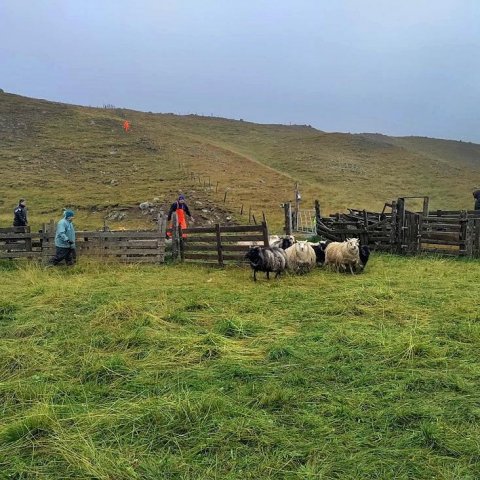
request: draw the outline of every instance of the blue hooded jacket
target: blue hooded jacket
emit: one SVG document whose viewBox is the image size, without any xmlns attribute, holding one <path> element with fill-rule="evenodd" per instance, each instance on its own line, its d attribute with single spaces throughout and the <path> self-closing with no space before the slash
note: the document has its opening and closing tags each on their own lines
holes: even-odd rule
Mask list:
<svg viewBox="0 0 480 480">
<path fill-rule="evenodd" d="M 73 212 L 67 210 L 64 214 L 64 218 L 59 221 L 57 225 L 55 239 L 55 246 L 63 248 L 75 248 L 75 231 L 73 223 L 67 220 L 67 216 L 73 216 Z M 69 240 L 74 243 L 70 244 Z"/>
</svg>

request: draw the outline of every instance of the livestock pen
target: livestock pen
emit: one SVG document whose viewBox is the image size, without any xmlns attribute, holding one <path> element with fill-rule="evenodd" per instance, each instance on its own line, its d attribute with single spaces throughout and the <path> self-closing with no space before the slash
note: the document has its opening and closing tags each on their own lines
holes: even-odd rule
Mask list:
<svg viewBox="0 0 480 480">
<path fill-rule="evenodd" d="M 397 199 L 385 204 L 382 211 L 378 212 L 349 208 L 348 212 L 331 214 L 327 216 L 321 214 L 320 203 L 316 200 L 314 228 L 317 235 L 328 240 L 343 241 L 351 237 L 359 238 L 361 244 L 370 246 L 374 250 L 401 254 L 436 253 L 444 255 L 462 256 L 480 258 L 480 210 L 441 210 L 429 211 L 429 197 L 401 197 Z M 285 233 L 292 233 L 292 226 L 300 223 L 291 220 L 291 207 L 285 203 Z M 415 211 L 405 208 L 409 199 L 423 200 L 423 207 L 421 211 Z"/>
</svg>

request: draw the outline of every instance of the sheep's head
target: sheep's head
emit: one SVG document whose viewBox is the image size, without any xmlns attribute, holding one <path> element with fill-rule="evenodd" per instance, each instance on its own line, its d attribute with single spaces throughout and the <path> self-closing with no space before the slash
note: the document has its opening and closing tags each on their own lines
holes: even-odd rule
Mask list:
<svg viewBox="0 0 480 480">
<path fill-rule="evenodd" d="M 350 252 L 354 253 L 359 251 L 359 239 L 357 238 L 348 238 L 346 241 L 347 248 Z"/>
<path fill-rule="evenodd" d="M 295 241 L 294 237 L 290 235 L 290 236 L 283 237 L 282 240 L 281 248 L 284 250 L 285 250 L 291 246 L 295 243 Z"/>
<path fill-rule="evenodd" d="M 295 248 L 299 251 L 303 252 L 307 250 L 307 242 L 305 241 L 300 241 L 296 243 L 295 244 Z"/>
<path fill-rule="evenodd" d="M 250 249 L 245 253 L 245 259 L 249 260 L 252 265 L 257 265 L 261 262 L 263 257 L 261 247 L 257 246 L 256 246 L 248 248 Z"/>
</svg>

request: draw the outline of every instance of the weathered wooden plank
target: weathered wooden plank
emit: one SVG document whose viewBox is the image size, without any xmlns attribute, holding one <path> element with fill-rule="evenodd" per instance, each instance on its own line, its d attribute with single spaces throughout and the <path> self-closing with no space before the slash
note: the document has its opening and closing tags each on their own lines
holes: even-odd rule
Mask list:
<svg viewBox="0 0 480 480">
<path fill-rule="evenodd" d="M 29 226 L 21 227 L 15 227 L 11 226 L 13 227 L 1 227 L 0 229 L 0 233 L 29 233 L 31 232 L 31 228 Z"/>
<path fill-rule="evenodd" d="M 11 240 L 24 239 L 28 239 L 39 238 L 41 234 L 23 233 L 0 233 L 0 240 Z"/>
<path fill-rule="evenodd" d="M 221 233 L 231 232 L 232 233 L 253 232 L 263 232 L 264 228 L 262 224 L 258 224 L 260 225 L 246 225 L 224 226 L 220 226 L 220 229 Z"/>
<path fill-rule="evenodd" d="M 199 251 L 217 251 L 217 245 L 191 245 L 186 243 L 184 247 L 186 252 Z M 247 245 L 231 245 L 222 243 L 222 250 L 228 252 L 242 252 L 246 253 L 250 247 Z"/>
<path fill-rule="evenodd" d="M 216 253 L 215 255 L 202 253 L 195 253 L 185 252 L 185 260 L 189 259 L 190 260 L 194 259 L 203 260 L 217 261 L 218 263 L 218 256 Z"/>
<path fill-rule="evenodd" d="M 439 226 L 451 228 L 460 227 L 462 221 L 458 218 L 452 219 L 441 217 L 437 219 L 433 219 L 430 217 L 428 217 L 423 220 L 424 225 L 428 225 L 433 227 L 437 227 Z"/>
<path fill-rule="evenodd" d="M 215 243 L 216 241 L 216 237 L 217 236 L 214 235 L 210 236 L 187 236 L 187 237 L 184 241 L 185 244 L 190 243 L 188 244 L 199 243 Z"/>
<path fill-rule="evenodd" d="M 113 261 L 117 261 L 121 263 L 130 263 L 134 264 L 137 263 L 141 263 L 156 264 L 163 263 L 164 259 L 163 257 L 130 257 L 124 258 L 126 257 L 122 257 L 118 258 L 112 258 Z"/>
<path fill-rule="evenodd" d="M 228 252 L 242 252 L 246 253 L 249 249 L 249 246 L 245 245 L 236 245 L 226 244 L 222 243 L 222 247 L 223 251 Z"/>
<path fill-rule="evenodd" d="M 0 252 L 13 251 L 31 251 L 31 249 L 28 249 L 26 244 L 11 244 L 1 245 L 0 243 Z"/>
<path fill-rule="evenodd" d="M 193 245 L 189 243 L 185 243 L 184 246 L 184 250 L 185 252 L 198 251 L 213 251 L 217 252 L 218 250 L 216 245 L 209 245 L 205 244 L 199 245 Z"/>
<path fill-rule="evenodd" d="M 93 255 L 103 256 L 114 255 L 156 255 L 164 251 L 157 249 L 109 249 L 89 248 L 87 249 L 83 248 L 79 248 L 77 245 L 77 251 L 87 253 Z"/>
<path fill-rule="evenodd" d="M 30 252 L 21 251 L 17 251 L 15 252 L 0 252 L 0 258 L 21 258 L 30 257 L 35 258 L 41 256 L 41 252 L 29 251 Z"/>
<path fill-rule="evenodd" d="M 215 234 L 215 227 L 190 227 L 184 230 L 183 229 L 183 233 L 187 234 L 187 235 L 195 233 L 207 234 L 210 233 Z"/>
<path fill-rule="evenodd" d="M 76 232 L 76 238 L 102 238 L 106 239 L 121 238 L 129 239 L 132 238 L 139 239 L 143 239 L 148 238 L 157 239 L 161 238 L 158 231 L 156 230 L 154 231 L 126 231 L 104 232 L 96 231 L 88 232 L 82 231 Z"/>
<path fill-rule="evenodd" d="M 245 256 L 240 254 L 224 254 L 223 257 L 223 259 L 227 261 L 227 260 L 242 261 L 246 261 Z"/>
<path fill-rule="evenodd" d="M 426 238 L 422 237 L 420 242 L 423 246 L 425 244 L 440 245 L 444 245 L 459 246 L 463 243 L 462 242 L 458 240 L 456 241 L 452 241 L 440 239 Z"/>
<path fill-rule="evenodd" d="M 152 239 L 138 240 L 132 239 L 128 240 L 122 239 L 110 239 L 104 240 L 97 238 L 91 239 L 86 241 L 81 238 L 77 238 L 76 243 L 77 245 L 94 246 L 101 245 L 105 245 L 118 248 L 126 248 L 130 247 L 137 248 L 156 248 L 156 246 L 165 243 L 156 239 Z"/>
<path fill-rule="evenodd" d="M 234 242 L 238 242 L 242 241 L 249 242 L 253 241 L 262 242 L 263 245 L 263 240 L 264 240 L 262 235 L 239 235 L 223 236 L 223 234 L 221 238 L 222 240 L 222 244 Z"/>
</svg>

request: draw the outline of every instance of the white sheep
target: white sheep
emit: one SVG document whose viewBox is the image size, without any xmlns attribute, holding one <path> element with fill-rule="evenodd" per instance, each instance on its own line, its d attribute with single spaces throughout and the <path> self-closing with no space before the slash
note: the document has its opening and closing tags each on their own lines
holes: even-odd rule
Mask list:
<svg viewBox="0 0 480 480">
<path fill-rule="evenodd" d="M 346 271 L 348 268 L 352 274 L 360 267 L 359 244 L 359 240 L 356 238 L 350 238 L 343 242 L 333 242 L 327 245 L 325 252 L 325 265 L 333 268 L 337 271 Z"/>
<path fill-rule="evenodd" d="M 290 270 L 295 273 L 306 273 L 316 266 L 316 255 L 314 250 L 307 241 L 299 241 L 285 250 L 287 257 L 287 265 Z"/>
</svg>

